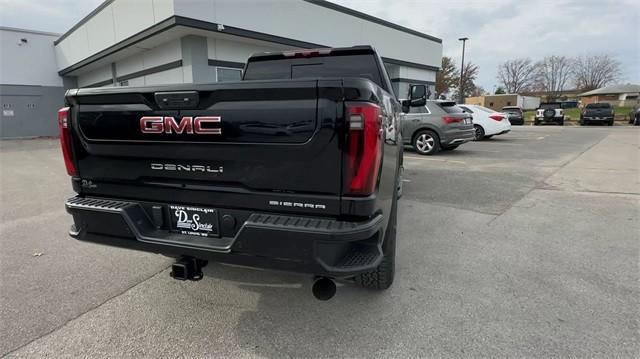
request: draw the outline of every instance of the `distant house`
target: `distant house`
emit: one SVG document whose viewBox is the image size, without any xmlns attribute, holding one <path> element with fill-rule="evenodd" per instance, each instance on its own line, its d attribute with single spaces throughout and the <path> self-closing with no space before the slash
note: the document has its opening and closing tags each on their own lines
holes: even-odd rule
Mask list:
<svg viewBox="0 0 640 359">
<path fill-rule="evenodd" d="M 563 90 L 558 93 L 553 93 L 546 91 L 533 91 L 525 93 L 528 96 L 532 96 L 539 97 L 543 102 L 547 102 L 560 101 L 560 102 L 567 101 L 578 101 L 578 95 L 583 91 L 576 89 L 566 89 L 568 90 Z"/>
<path fill-rule="evenodd" d="M 540 103 L 540 99 L 538 97 L 524 96 L 517 94 L 500 94 L 496 95 L 491 95 L 471 97 L 465 99 L 465 104 L 478 105 L 493 109 L 499 111 L 504 107 L 509 106 L 517 106 L 527 110 L 537 108 Z"/>
<path fill-rule="evenodd" d="M 613 85 L 586 92 L 579 95 L 582 105 L 597 102 L 606 102 L 616 106 L 633 106 L 639 103 L 640 99 L 640 85 L 630 84 L 622 84 L 620 85 Z"/>
</svg>

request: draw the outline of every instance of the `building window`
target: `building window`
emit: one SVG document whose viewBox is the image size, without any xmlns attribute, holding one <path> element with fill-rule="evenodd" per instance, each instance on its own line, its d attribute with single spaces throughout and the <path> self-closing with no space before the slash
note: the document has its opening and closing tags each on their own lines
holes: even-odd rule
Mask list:
<svg viewBox="0 0 640 359">
<path fill-rule="evenodd" d="M 491 101 L 489 104 L 489 107 L 493 107 L 494 105 L 493 101 L 492 103 Z"/>
<path fill-rule="evenodd" d="M 507 106 L 511 106 L 511 102 L 509 100 L 507 103 Z"/>
<path fill-rule="evenodd" d="M 241 80 L 242 74 L 242 70 L 233 68 L 216 67 L 216 81 L 218 82 L 233 81 L 237 81 Z"/>
</svg>

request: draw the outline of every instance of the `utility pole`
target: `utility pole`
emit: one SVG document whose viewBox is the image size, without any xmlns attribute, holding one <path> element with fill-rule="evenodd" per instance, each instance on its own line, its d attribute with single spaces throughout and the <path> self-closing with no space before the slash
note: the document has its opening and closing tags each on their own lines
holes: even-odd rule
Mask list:
<svg viewBox="0 0 640 359">
<path fill-rule="evenodd" d="M 462 37 L 464 38 L 459 38 L 458 40 L 463 42 L 462 53 L 461 70 L 460 74 L 459 93 L 459 99 L 458 99 L 460 104 L 464 104 L 463 80 L 464 70 L 464 65 L 465 47 L 466 41 L 470 38 L 466 37 Z"/>
</svg>

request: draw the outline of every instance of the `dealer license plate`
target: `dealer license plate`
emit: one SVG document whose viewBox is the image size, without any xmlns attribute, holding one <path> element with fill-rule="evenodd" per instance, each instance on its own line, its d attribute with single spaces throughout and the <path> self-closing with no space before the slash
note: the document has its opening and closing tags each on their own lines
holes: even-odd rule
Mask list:
<svg viewBox="0 0 640 359">
<path fill-rule="evenodd" d="M 172 230 L 179 233 L 187 235 L 192 235 L 206 237 L 219 236 L 218 219 L 218 214 L 216 209 L 197 207 L 182 205 L 169 205 Z"/>
</svg>

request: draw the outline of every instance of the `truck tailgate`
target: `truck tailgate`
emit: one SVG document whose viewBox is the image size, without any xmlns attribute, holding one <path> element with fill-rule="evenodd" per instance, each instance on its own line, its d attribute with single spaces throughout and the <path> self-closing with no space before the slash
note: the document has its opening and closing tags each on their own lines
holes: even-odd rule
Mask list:
<svg viewBox="0 0 640 359">
<path fill-rule="evenodd" d="M 337 135 L 342 115 L 342 105 L 339 94 L 340 82 L 309 80 L 289 81 L 248 81 L 225 84 L 173 86 L 165 91 L 161 88 L 117 88 L 94 91 L 85 88 L 66 96 L 72 107 L 73 144 L 79 177 L 88 184 L 82 191 L 114 197 L 125 191 L 127 196 L 141 199 L 163 197 L 153 191 L 170 188 L 181 201 L 211 204 L 213 193 L 224 194 L 226 204 L 233 203 L 233 194 L 241 196 L 271 194 L 337 196 L 341 191 L 341 136 Z"/>
</svg>

